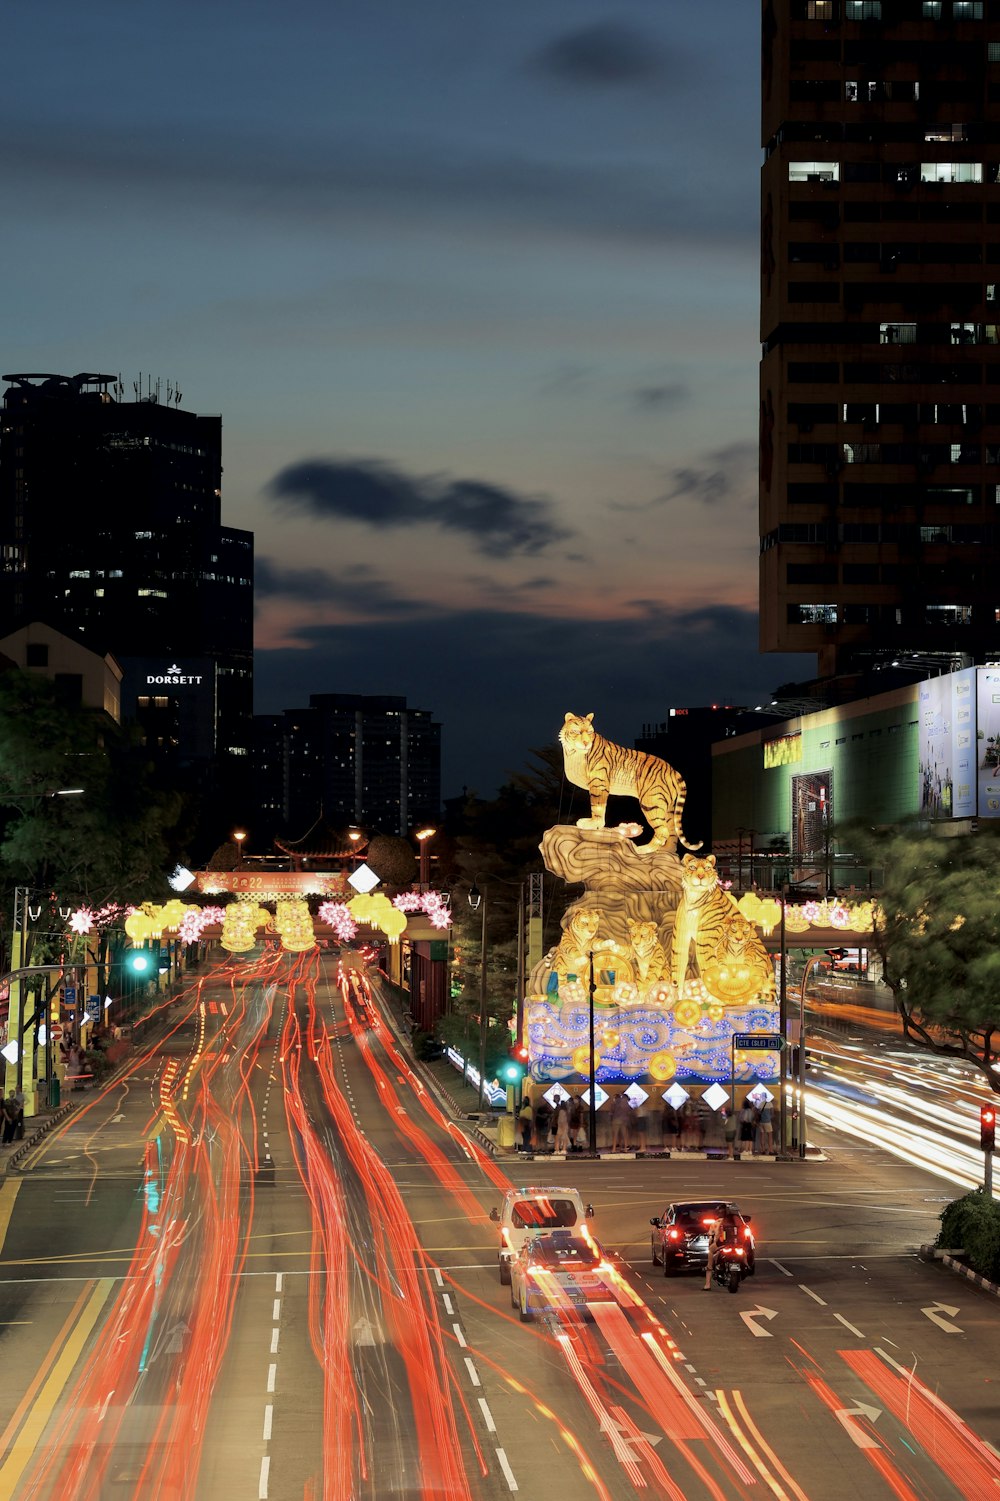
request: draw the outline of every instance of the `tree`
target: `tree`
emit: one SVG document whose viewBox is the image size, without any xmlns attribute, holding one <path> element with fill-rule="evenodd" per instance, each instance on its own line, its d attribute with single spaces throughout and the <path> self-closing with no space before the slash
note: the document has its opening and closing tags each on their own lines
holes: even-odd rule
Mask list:
<svg viewBox="0 0 1000 1501">
<path fill-rule="evenodd" d="M 1000 904 L 997 900 L 997 878 L 1000 871 L 1000 831 L 986 824 L 976 832 L 954 836 L 914 826 L 882 834 L 872 833 L 864 840 L 866 857 L 884 868 L 882 892 L 877 909 L 874 945 L 882 960 L 885 981 L 892 992 L 906 1038 L 942 1056 L 961 1058 L 975 1065 L 995 1092 L 1000 1093 L 1000 1076 L 993 1067 L 1000 1061 Z"/>
</svg>

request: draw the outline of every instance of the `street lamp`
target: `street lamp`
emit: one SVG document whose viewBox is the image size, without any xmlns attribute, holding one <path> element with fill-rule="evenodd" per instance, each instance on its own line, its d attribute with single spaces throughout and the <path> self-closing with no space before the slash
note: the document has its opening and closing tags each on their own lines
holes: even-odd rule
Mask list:
<svg viewBox="0 0 1000 1501">
<path fill-rule="evenodd" d="M 422 892 L 427 888 L 429 875 L 429 859 L 427 843 L 437 832 L 435 827 L 427 826 L 416 831 L 415 836 L 419 845 L 419 884 Z"/>
<path fill-rule="evenodd" d="M 478 1102 L 479 1110 L 483 1108 L 487 1021 L 487 921 L 488 903 L 486 891 L 480 892 L 478 885 L 474 882 L 468 893 L 469 904 L 473 911 L 481 910 L 480 1008 L 479 1025 L 479 1071 Z"/>
<path fill-rule="evenodd" d="M 232 834 L 232 838 L 237 847 L 237 861 L 238 865 L 242 863 L 244 843 L 247 837 L 246 831 L 242 829 L 235 829 Z"/>
</svg>

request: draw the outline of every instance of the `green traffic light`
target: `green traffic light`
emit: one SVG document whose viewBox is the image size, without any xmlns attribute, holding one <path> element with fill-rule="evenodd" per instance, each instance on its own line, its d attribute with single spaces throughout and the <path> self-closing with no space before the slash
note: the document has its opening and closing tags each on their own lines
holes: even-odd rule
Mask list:
<svg viewBox="0 0 1000 1501">
<path fill-rule="evenodd" d="M 519 1064 L 511 1062 L 504 1065 L 501 1070 L 502 1077 L 506 1083 L 512 1084 L 516 1084 L 520 1082 L 523 1076 L 523 1068 Z"/>
<path fill-rule="evenodd" d="M 131 970 L 136 973 L 144 973 L 150 966 L 150 957 L 147 952 L 139 951 L 135 951 L 128 956 L 128 965 Z"/>
</svg>

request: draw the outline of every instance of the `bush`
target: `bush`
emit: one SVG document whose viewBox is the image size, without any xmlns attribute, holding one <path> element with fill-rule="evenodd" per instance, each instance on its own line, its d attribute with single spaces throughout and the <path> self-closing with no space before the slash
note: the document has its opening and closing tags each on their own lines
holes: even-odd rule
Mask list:
<svg viewBox="0 0 1000 1501">
<path fill-rule="evenodd" d="M 971 1269 L 995 1282 L 1000 1282 L 1000 1205 L 981 1190 L 975 1190 L 948 1205 L 941 1215 L 941 1228 L 936 1244 L 943 1248 L 962 1247 Z"/>
</svg>

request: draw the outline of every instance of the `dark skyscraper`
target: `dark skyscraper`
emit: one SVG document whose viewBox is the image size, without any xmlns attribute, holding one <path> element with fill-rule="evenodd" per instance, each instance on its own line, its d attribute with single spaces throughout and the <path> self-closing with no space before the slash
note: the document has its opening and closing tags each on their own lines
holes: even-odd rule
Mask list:
<svg viewBox="0 0 1000 1501">
<path fill-rule="evenodd" d="M 1000 4 L 995 0 L 765 0 L 763 7 L 763 131 L 760 439 L 761 643 L 764 650 L 816 652 L 822 679 L 909 657 L 925 663 L 1000 656 L 1000 176 Z"/>
<path fill-rule="evenodd" d="M 125 402 L 116 377 L 92 374 L 73 375 L 7 375 L 0 436 L 0 531 L 4 576 L 0 621 L 5 631 L 32 619 L 45 620 L 89 646 L 114 653 L 126 672 L 122 687 L 122 717 L 139 722 L 151 750 L 162 761 L 216 773 L 224 786 L 248 765 L 252 711 L 253 537 L 221 525 L 221 417 L 201 417 L 179 408 L 180 392 Z"/>
</svg>

